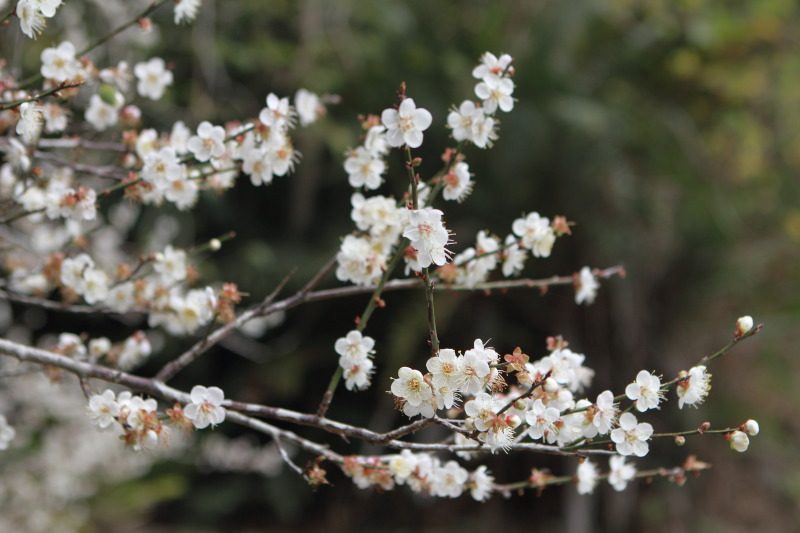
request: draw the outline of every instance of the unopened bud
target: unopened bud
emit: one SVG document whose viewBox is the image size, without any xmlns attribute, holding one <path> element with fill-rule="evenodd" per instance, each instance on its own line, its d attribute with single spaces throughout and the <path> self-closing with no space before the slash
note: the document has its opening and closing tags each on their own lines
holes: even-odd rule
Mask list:
<svg viewBox="0 0 800 533">
<path fill-rule="evenodd" d="M 747 434 L 739 430 L 733 432 L 726 435 L 726 438 L 729 440 L 731 449 L 741 453 L 746 451 L 749 446 L 749 439 Z"/>
<path fill-rule="evenodd" d="M 684 436 L 680 435 L 675 437 L 674 441 L 676 446 L 684 446 L 686 442 L 686 438 Z"/>
<path fill-rule="evenodd" d="M 216 238 L 209 240 L 209 249 L 212 251 L 217 251 L 221 248 L 222 244 L 220 240 Z"/>
<path fill-rule="evenodd" d="M 521 423 L 521 418 L 517 415 L 510 415 L 506 417 L 506 419 L 507 425 L 513 429 L 516 429 Z"/>
<path fill-rule="evenodd" d="M 700 434 L 704 434 L 703 433 L 711 428 L 711 423 L 707 421 L 705 421 L 698 427 L 698 431 Z"/>
<path fill-rule="evenodd" d="M 735 337 L 739 338 L 745 335 L 753 328 L 754 322 L 751 316 L 747 315 L 739 318 L 736 322 Z"/>
<path fill-rule="evenodd" d="M 545 380 L 543 387 L 545 391 L 549 393 L 553 393 L 559 390 L 560 386 L 554 378 L 550 377 Z"/>
<path fill-rule="evenodd" d="M 760 428 L 758 422 L 752 419 L 748 419 L 743 425 L 741 429 L 750 436 L 755 436 L 759 434 Z"/>
<path fill-rule="evenodd" d="M 516 400 L 518 401 L 514 402 L 513 407 L 518 410 L 522 411 L 526 410 L 526 404 L 524 400 Z"/>
<path fill-rule="evenodd" d="M 117 102 L 117 91 L 112 85 L 106 84 L 102 84 L 99 88 L 97 93 L 102 101 L 111 106 L 115 106 Z"/>
</svg>

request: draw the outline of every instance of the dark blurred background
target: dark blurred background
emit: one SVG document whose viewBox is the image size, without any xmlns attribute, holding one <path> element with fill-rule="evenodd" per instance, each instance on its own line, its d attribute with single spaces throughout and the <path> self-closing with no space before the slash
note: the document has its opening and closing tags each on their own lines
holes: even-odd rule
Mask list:
<svg viewBox="0 0 800 533">
<path fill-rule="evenodd" d="M 169 12 L 160 13 L 161 43 L 146 51 L 175 64 L 176 83 L 166 100 L 142 107 L 149 123 L 165 129 L 175 120 L 220 122 L 257 115 L 268 92 L 291 96 L 298 87 L 342 96 L 326 119 L 297 134 L 303 158 L 294 175 L 257 189 L 244 182 L 223 196 L 204 194 L 196 211 L 172 214 L 183 223 L 177 244 L 189 245 L 234 229 L 238 238 L 200 266 L 206 278 L 232 280 L 257 300 L 295 267 L 287 292 L 301 286 L 338 248 L 339 238 L 352 229 L 343 151 L 359 143 L 358 113 L 377 113 L 391 104 L 400 81 L 407 82 L 409 94 L 435 117 L 420 153 L 423 176 L 437 171 L 442 150 L 451 143 L 444 125 L 449 107 L 473 96 L 471 70 L 484 50 L 514 56 L 517 103 L 512 113 L 502 116 L 499 140 L 493 150 L 466 153 L 477 185 L 466 203 L 446 205 L 446 218 L 462 250 L 481 228 L 505 235 L 520 213 L 564 214 L 576 222 L 573 236 L 559 241 L 550 260 L 530 260 L 525 273 L 533 277 L 572 273 L 584 266 L 624 265 L 629 276 L 605 282 L 593 307 L 575 307 L 569 288 L 496 294 L 437 294 L 437 315 L 442 345 L 466 349 L 474 338 L 489 338 L 502 355 L 520 344 L 530 354 L 543 355 L 547 335 L 563 334 L 597 372 L 589 397 L 607 388 L 621 391 L 641 367 L 672 375 L 728 342 L 737 316 L 750 313 L 767 328 L 712 368 L 714 390 L 701 409 L 678 411 L 672 401 L 651 419 L 657 430 L 690 429 L 707 419 L 722 427 L 756 417 L 763 429 L 746 454 L 733 453 L 722 438 L 690 438 L 684 449 L 660 440 L 639 467 L 679 464 L 691 452 L 715 466 L 681 488 L 663 481 L 635 484 L 619 495 L 605 485 L 592 497 L 578 497 L 573 485 L 480 505 L 467 498 L 449 501 L 416 497 L 403 488 L 385 494 L 359 490 L 339 473 L 330 473 L 334 486 L 313 490 L 288 469 L 277 477 L 202 472 L 172 463 L 159 464 L 145 478 L 128 482 L 112 506 L 107 493 L 93 508 L 97 527 L 119 529 L 122 516 L 145 528 L 221 529 L 325 529 L 508 530 L 789 531 L 800 524 L 800 423 L 793 410 L 800 399 L 800 371 L 794 339 L 800 314 L 799 284 L 800 50 L 798 43 L 799 4 L 790 0 L 728 1 L 697 0 L 449 1 L 442 0 L 204 1 L 198 20 L 189 28 L 172 28 Z M 303 306 L 255 341 L 241 334 L 177 377 L 176 387 L 214 381 L 233 397 L 312 412 L 337 361 L 332 342 L 349 329 L 367 296 Z M 423 293 L 389 293 L 367 332 L 378 341 L 377 371 L 371 390 L 357 395 L 340 389 L 330 416 L 381 431 L 402 422 L 385 392 L 399 365 L 422 366 L 426 358 Z M 531 455 L 487 459 L 497 480 L 522 479 L 532 466 L 572 474 L 575 461 Z M 399 192 L 405 187 L 404 168 L 396 153 L 383 192 Z M 189 344 L 172 340 L 143 373 L 147 374 Z M 133 497 L 176 477 L 182 480 L 161 499 Z M 156 220 L 156 210 L 144 212 L 138 227 L 143 240 Z M 369 452 L 371 448 L 334 441 L 336 449 Z M 216 431 L 235 437 L 240 429 L 225 425 Z M 110 47 L 110 57 L 124 57 L 126 51 Z"/>
</svg>

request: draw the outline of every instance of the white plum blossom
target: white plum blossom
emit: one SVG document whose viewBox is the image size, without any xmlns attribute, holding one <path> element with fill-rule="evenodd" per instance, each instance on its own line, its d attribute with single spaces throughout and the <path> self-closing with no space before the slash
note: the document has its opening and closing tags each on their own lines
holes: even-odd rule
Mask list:
<svg viewBox="0 0 800 533">
<path fill-rule="evenodd" d="M 193 206 L 197 201 L 199 190 L 196 180 L 188 179 L 177 179 L 168 183 L 167 188 L 164 192 L 164 197 L 171 202 L 180 210 L 185 210 Z"/>
<path fill-rule="evenodd" d="M 254 148 L 245 153 L 242 159 L 242 171 L 246 174 L 250 176 L 252 185 L 257 186 L 263 184 L 268 184 L 272 182 L 274 174 L 274 169 L 267 150 Z"/>
<path fill-rule="evenodd" d="M 64 41 L 56 47 L 47 48 L 42 51 L 41 56 L 41 74 L 46 79 L 51 79 L 57 82 L 65 82 L 76 78 L 81 71 L 81 67 L 80 63 L 75 56 L 76 53 L 74 45 L 68 41 Z"/>
<path fill-rule="evenodd" d="M 44 29 L 46 25 L 46 18 L 39 5 L 41 0 L 18 0 L 16 7 L 16 14 L 20 22 L 20 27 L 23 33 L 30 38 L 36 38 Z"/>
<path fill-rule="evenodd" d="M 492 79 L 499 80 L 506 72 L 512 61 L 512 57 L 508 54 L 501 54 L 499 58 L 490 52 L 485 52 L 480 59 L 481 63 L 472 70 L 472 77 L 483 80 Z"/>
<path fill-rule="evenodd" d="M 542 217 L 537 212 L 532 212 L 525 217 L 517 219 L 513 222 L 512 227 L 513 232 L 519 237 L 521 246 L 531 251 L 535 257 L 549 257 L 556 237 L 548 218 Z"/>
<path fill-rule="evenodd" d="M 404 449 L 400 454 L 391 456 L 388 463 L 388 468 L 394 477 L 396 482 L 401 485 L 413 474 L 418 462 L 417 456 L 410 451 L 411 450 Z"/>
<path fill-rule="evenodd" d="M 167 323 L 168 329 L 177 334 L 186 333 L 192 333 L 212 320 L 216 304 L 216 300 L 212 288 L 208 287 L 205 289 L 195 289 L 188 291 L 184 297 L 174 294 L 170 299 L 170 306 L 174 313 L 175 320 Z"/>
<path fill-rule="evenodd" d="M 395 147 L 406 145 L 410 148 L 416 148 L 422 145 L 423 139 L 423 132 L 432 124 L 432 115 L 425 109 L 416 107 L 414 100 L 406 97 L 401 103 L 398 109 L 389 108 L 384 110 L 381 115 L 381 122 L 386 128 L 386 138 L 389 145 Z"/>
<path fill-rule="evenodd" d="M 170 244 L 163 251 L 156 254 L 153 266 L 154 271 L 160 276 L 162 282 L 167 286 L 186 279 L 187 275 L 186 253 L 182 250 L 173 248 Z"/>
<path fill-rule="evenodd" d="M 321 102 L 319 96 L 312 92 L 301 88 L 295 93 L 294 102 L 301 126 L 305 127 L 316 121 L 321 114 L 325 112 L 325 109 Z"/>
<path fill-rule="evenodd" d="M 173 83 L 173 75 L 171 71 L 167 70 L 164 60 L 158 57 L 155 57 L 146 62 L 141 62 L 135 65 L 134 69 L 134 73 L 138 81 L 137 86 L 137 91 L 139 95 L 155 100 L 159 100 L 163 95 L 167 87 Z"/>
<path fill-rule="evenodd" d="M 115 285 L 110 289 L 106 298 L 105 303 L 111 310 L 121 313 L 127 312 L 132 309 L 136 303 L 135 286 L 133 282 L 128 281 Z"/>
<path fill-rule="evenodd" d="M 556 432 L 555 423 L 559 420 L 560 416 L 559 410 L 553 407 L 546 406 L 541 399 L 536 399 L 529 410 L 525 414 L 525 419 L 529 426 L 528 433 L 531 438 L 535 440 L 541 439 L 548 435 Z"/>
<path fill-rule="evenodd" d="M 169 188 L 170 183 L 176 181 L 184 179 L 186 175 L 186 167 L 178 160 L 177 155 L 172 147 L 167 146 L 149 154 L 145 157 L 141 175 L 142 179 L 152 184 L 155 191 L 163 193 Z"/>
<path fill-rule="evenodd" d="M 507 78 L 501 78 L 497 79 L 491 78 L 487 78 L 486 80 L 478 83 L 475 87 L 475 93 L 483 102 L 483 108 L 487 114 L 493 114 L 498 108 L 504 112 L 508 112 L 512 110 L 514 105 L 514 100 L 512 96 L 514 89 L 514 84 L 512 80 Z"/>
<path fill-rule="evenodd" d="M 432 394 L 430 386 L 426 383 L 422 374 L 417 370 L 407 367 L 401 367 L 398 372 L 398 378 L 393 380 L 391 387 L 391 392 L 396 396 L 404 399 L 409 403 L 413 405 L 418 405 L 429 400 Z"/>
<path fill-rule="evenodd" d="M 433 393 L 431 387 L 424 379 L 423 375 L 417 370 L 412 369 L 408 367 L 401 367 L 398 372 L 398 378 L 393 380 L 391 387 L 392 394 L 404 400 L 403 410 L 406 415 L 410 417 L 421 415 L 426 418 L 432 418 L 434 413 L 433 402 Z"/>
<path fill-rule="evenodd" d="M 370 384 L 370 380 L 374 365 L 373 361 L 369 358 L 365 358 L 358 360 L 350 360 L 340 357 L 339 364 L 343 371 L 343 376 L 345 379 L 345 387 L 349 390 L 366 390 Z"/>
<path fill-rule="evenodd" d="M 60 275 L 60 280 L 63 285 L 80 293 L 83 292 L 84 283 L 83 276 L 85 271 L 94 267 L 94 261 L 86 254 L 80 254 L 74 257 L 64 259 L 61 264 Z"/>
<path fill-rule="evenodd" d="M 61 333 L 58 339 L 58 343 L 55 349 L 57 352 L 79 360 L 84 360 L 87 354 L 87 350 L 80 336 L 70 333 Z"/>
<path fill-rule="evenodd" d="M 491 142 L 497 138 L 495 131 L 495 120 L 485 114 L 483 108 L 476 105 L 473 101 L 464 100 L 457 109 L 452 110 L 448 115 L 447 120 L 447 126 L 451 129 L 454 140 L 461 142 L 466 141 L 471 142 L 480 148 L 485 148 L 491 146 Z"/>
<path fill-rule="evenodd" d="M 0 450 L 4 450 L 8 449 L 10 442 L 15 438 L 16 434 L 15 430 L 7 421 L 4 415 L 0 415 Z"/>
<path fill-rule="evenodd" d="M 512 234 L 506 236 L 505 247 L 502 253 L 503 264 L 501 269 L 504 276 L 509 277 L 517 275 L 524 269 L 525 262 L 528 253 L 517 244 L 518 239 Z"/>
<path fill-rule="evenodd" d="M 196 136 L 192 136 L 187 143 L 187 148 L 199 162 L 207 162 L 209 159 L 222 157 L 225 152 L 225 130 L 220 126 L 214 126 L 207 121 L 203 121 L 198 127 Z"/>
<path fill-rule="evenodd" d="M 191 421 L 195 428 L 199 429 L 203 429 L 209 426 L 214 426 L 223 422 L 226 416 L 226 412 L 222 404 L 224 400 L 224 392 L 218 387 L 207 387 L 200 385 L 196 385 L 191 389 L 190 394 L 191 403 L 185 406 L 184 411 L 185 417 Z"/>
<path fill-rule="evenodd" d="M 175 2 L 174 15 L 174 23 L 179 24 L 185 22 L 192 22 L 195 18 L 202 2 L 202 0 L 178 0 Z"/>
<path fill-rule="evenodd" d="M 599 474 L 595 464 L 585 458 L 579 465 L 577 469 L 577 489 L 578 493 L 583 495 L 592 493 L 597 483 Z"/>
<path fill-rule="evenodd" d="M 101 337 L 99 338 L 91 339 L 88 346 L 89 350 L 90 360 L 95 361 L 108 354 L 112 347 L 111 341 L 105 337 Z"/>
<path fill-rule="evenodd" d="M 124 418 L 125 423 L 135 431 L 139 431 L 143 429 L 149 424 L 150 420 L 157 412 L 157 402 L 153 399 L 145 399 L 139 396 L 130 396 L 130 392 L 124 397 L 122 393 L 118 396 L 117 401 L 120 407 L 120 416 Z"/>
<path fill-rule="evenodd" d="M 281 98 L 270 92 L 266 98 L 266 107 L 262 109 L 259 115 L 259 121 L 269 128 L 282 132 L 291 125 L 292 117 L 292 110 L 288 98 Z"/>
<path fill-rule="evenodd" d="M 442 197 L 446 200 L 454 200 L 460 203 L 470 194 L 473 184 L 469 170 L 468 164 L 464 162 L 458 162 L 451 168 L 447 174 L 442 178 L 444 182 L 444 187 L 442 191 Z"/>
<path fill-rule="evenodd" d="M 117 366 L 123 370 L 129 371 L 142 364 L 152 353 L 152 347 L 146 334 L 142 331 L 138 331 L 126 339 L 122 346 L 118 355 Z"/>
<path fill-rule="evenodd" d="M 375 340 L 370 337 L 364 336 L 357 330 L 352 330 L 344 337 L 337 339 L 334 346 L 336 352 L 340 355 L 339 363 L 346 381 L 345 385 L 348 390 L 363 390 L 369 387 L 370 377 L 374 364 L 370 358 L 374 351 Z"/>
<path fill-rule="evenodd" d="M 110 104 L 105 101 L 97 94 L 91 95 L 89 106 L 85 113 L 85 119 L 90 124 L 98 131 L 102 131 L 118 123 L 119 115 L 119 110 L 124 104 L 124 98 L 117 92 L 114 97 L 114 105 Z"/>
<path fill-rule="evenodd" d="M 37 104 L 30 102 L 25 102 L 19 106 L 20 116 L 16 126 L 16 132 L 22 139 L 24 143 L 30 145 L 37 142 L 42 131 L 44 120 L 43 108 Z"/>
<path fill-rule="evenodd" d="M 680 373 L 676 388 L 676 392 L 678 396 L 678 403 L 680 410 L 685 405 L 698 406 L 704 401 L 710 391 L 711 385 L 710 381 L 711 377 L 704 365 L 700 365 L 691 368 L 688 372 L 684 371 Z"/>
<path fill-rule="evenodd" d="M 191 130 L 187 127 L 183 121 L 178 121 L 173 124 L 169 137 L 169 143 L 177 154 L 184 154 L 188 152 L 188 142 L 192 134 Z"/>
<path fill-rule="evenodd" d="M 470 489 L 470 493 L 473 499 L 480 502 L 487 501 L 490 497 L 494 487 L 494 478 L 490 473 L 485 465 L 481 465 L 474 471 L 470 475 L 468 484 Z"/>
<path fill-rule="evenodd" d="M 390 148 L 387 141 L 386 134 L 386 128 L 382 125 L 376 125 L 370 127 L 367 131 L 363 145 L 364 148 L 371 154 L 376 157 L 383 156 L 387 154 Z"/>
<path fill-rule="evenodd" d="M 468 471 L 453 461 L 449 461 L 443 467 L 434 469 L 431 485 L 431 492 L 434 496 L 456 498 L 462 494 L 465 488 L 465 484 L 469 476 Z"/>
<path fill-rule="evenodd" d="M 88 407 L 89 413 L 93 423 L 100 429 L 107 429 L 115 422 L 120 412 L 120 408 L 117 402 L 115 393 L 111 389 L 106 389 L 102 394 L 94 394 L 89 398 Z"/>
<path fill-rule="evenodd" d="M 374 353 L 375 340 L 368 336 L 364 336 L 359 330 L 351 330 L 347 335 L 336 340 L 334 347 L 337 354 L 346 359 L 355 361 L 363 359 L 368 357 Z"/>
<path fill-rule="evenodd" d="M 593 411 L 592 419 L 592 423 L 599 434 L 603 435 L 608 433 L 616 420 L 617 414 L 617 408 L 614 402 L 614 395 L 609 389 L 600 393 L 597 398 Z"/>
<path fill-rule="evenodd" d="M 616 445 L 616 452 L 623 456 L 635 455 L 638 457 L 643 457 L 648 454 L 649 448 L 648 441 L 653 433 L 653 428 L 651 424 L 645 422 L 639 423 L 633 414 L 626 412 L 621 415 L 619 419 L 619 427 L 612 430 L 610 435 L 611 439 Z"/>
<path fill-rule="evenodd" d="M 477 394 L 481 392 L 487 384 L 491 371 L 488 361 L 480 356 L 474 351 L 469 351 L 462 356 L 461 364 L 464 376 L 461 390 L 466 394 Z"/>
<path fill-rule="evenodd" d="M 636 474 L 636 468 L 631 464 L 625 463 L 625 457 L 615 455 L 610 458 L 609 461 L 610 470 L 608 476 L 609 484 L 613 487 L 615 491 L 622 491 L 626 488 L 628 481 L 634 479 Z"/>
<path fill-rule="evenodd" d="M 405 211 L 397 207 L 393 198 L 377 195 L 366 199 L 361 193 L 354 193 L 351 198 L 351 218 L 359 230 L 368 231 L 371 236 L 389 245 L 393 244 L 399 236 L 403 225 L 403 215 Z"/>
<path fill-rule="evenodd" d="M 336 277 L 341 281 L 349 281 L 358 285 L 369 285 L 377 282 L 383 273 L 387 260 L 387 251 L 382 242 L 373 240 L 366 237 L 357 237 L 353 235 L 349 235 L 344 238 L 337 256 L 337 264 Z"/>
<path fill-rule="evenodd" d="M 652 374 L 645 370 L 643 370 L 638 373 L 634 382 L 626 386 L 625 393 L 630 400 L 634 401 L 638 411 L 643 412 L 652 409 L 657 409 L 663 396 L 661 389 L 661 380 L 659 376 Z"/>
<path fill-rule="evenodd" d="M 385 163 L 381 158 L 376 156 L 364 147 L 358 147 L 350 152 L 344 163 L 344 167 L 348 175 L 348 180 L 350 185 L 355 188 L 363 187 L 373 190 L 379 188 L 382 182 L 382 175 L 385 171 Z"/>
<path fill-rule="evenodd" d="M 63 107 L 55 103 L 46 103 L 42 108 L 45 122 L 45 126 L 44 128 L 47 133 L 55 133 L 60 132 L 66 129 L 68 124 L 68 113 Z"/>
<path fill-rule="evenodd" d="M 592 304 L 595 299 L 599 285 L 596 278 L 589 267 L 585 266 L 581 270 L 575 280 L 575 303 L 579 305 L 582 304 Z"/>
<path fill-rule="evenodd" d="M 449 234 L 441 219 L 443 212 L 431 207 L 409 211 L 409 221 L 403 232 L 403 236 L 411 241 L 411 245 L 417 253 L 416 259 L 420 267 L 425 268 L 433 264 L 441 266 L 447 262 L 448 251 L 446 247 L 449 240 Z"/>
<path fill-rule="evenodd" d="M 107 274 L 100 269 L 90 268 L 85 271 L 83 275 L 83 283 L 82 294 L 87 303 L 92 304 L 102 302 L 108 297 L 109 283 L 109 279 Z"/>
<path fill-rule="evenodd" d="M 426 364 L 427 370 L 431 373 L 434 388 L 437 389 L 443 385 L 454 391 L 460 389 L 464 381 L 464 375 L 462 363 L 462 358 L 458 357 L 453 349 L 446 348 L 440 350 L 437 356 L 429 358 Z"/>
<path fill-rule="evenodd" d="M 46 213 L 49 219 L 61 218 L 79 221 L 89 221 L 95 219 L 97 211 L 96 198 L 97 200 L 96 192 L 90 188 L 80 186 L 77 190 L 70 188 L 62 191 L 58 196 L 57 200 L 48 204 Z"/>
<path fill-rule="evenodd" d="M 464 405 L 464 410 L 467 416 L 472 420 L 475 427 L 478 431 L 484 432 L 490 429 L 498 411 L 502 408 L 503 404 L 489 394 L 484 392 L 477 392 L 472 400 L 467 401 Z"/>
</svg>

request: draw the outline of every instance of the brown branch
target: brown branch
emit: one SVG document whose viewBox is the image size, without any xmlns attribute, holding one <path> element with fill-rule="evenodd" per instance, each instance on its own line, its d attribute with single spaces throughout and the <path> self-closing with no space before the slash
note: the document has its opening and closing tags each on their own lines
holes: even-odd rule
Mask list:
<svg viewBox="0 0 800 533">
<path fill-rule="evenodd" d="M 272 419 L 315 428 L 344 437 L 350 437 L 396 449 L 406 449 L 420 451 L 463 451 L 488 452 L 489 448 L 481 444 L 460 445 L 437 443 L 415 443 L 398 440 L 403 436 L 416 432 L 439 422 L 435 420 L 419 420 L 385 433 L 380 433 L 332 420 L 283 408 L 226 400 L 223 405 L 227 408 L 227 419 L 285 440 L 295 442 L 305 449 L 324 456 L 332 460 L 338 460 L 342 458 L 324 446 L 302 438 L 293 433 L 262 422 L 252 416 Z M 64 369 L 82 378 L 94 378 L 124 386 L 128 388 L 163 400 L 185 404 L 191 401 L 189 394 L 152 378 L 138 376 L 119 370 L 82 361 L 78 361 L 65 356 L 0 338 L 0 353 L 8 355 L 21 361 Z M 606 450 L 564 450 L 554 446 L 535 443 L 516 443 L 509 446 L 509 451 L 527 451 L 559 455 L 583 455 L 587 454 L 608 455 L 614 453 Z"/>
<path fill-rule="evenodd" d="M 156 374 L 155 379 L 164 382 L 168 381 L 183 369 L 193 362 L 209 349 L 218 343 L 232 332 L 238 327 L 252 317 L 242 320 L 247 314 L 256 312 L 261 308 L 268 306 L 277 296 L 289 280 L 291 276 L 291 273 L 281 281 L 271 294 L 269 294 L 259 306 L 241 315 L 236 319 L 229 322 L 214 331 L 196 343 L 188 350 L 172 361 L 168 363 Z"/>
</svg>

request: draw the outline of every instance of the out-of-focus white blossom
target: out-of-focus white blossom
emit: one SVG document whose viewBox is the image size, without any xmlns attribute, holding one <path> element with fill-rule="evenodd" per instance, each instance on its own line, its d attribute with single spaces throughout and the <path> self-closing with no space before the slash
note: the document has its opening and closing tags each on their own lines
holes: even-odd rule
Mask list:
<svg viewBox="0 0 800 533">
<path fill-rule="evenodd" d="M 634 479 L 636 474 L 636 468 L 631 464 L 625 462 L 625 457 L 621 456 L 612 456 L 609 460 L 610 471 L 608 477 L 609 484 L 617 491 L 622 491 L 626 488 L 628 481 Z"/>
<path fill-rule="evenodd" d="M 599 287 L 599 283 L 589 267 L 583 267 L 575 280 L 575 300 L 576 304 L 592 304 L 594 301 Z"/>
<path fill-rule="evenodd" d="M 76 52 L 73 44 L 68 41 L 64 41 L 56 47 L 47 48 L 41 52 L 41 74 L 46 79 L 51 79 L 57 82 L 65 82 L 73 79 L 77 77 L 81 70 L 80 62 L 75 57 Z"/>
<path fill-rule="evenodd" d="M 153 57 L 149 61 L 137 63 L 134 68 L 134 73 L 137 79 L 137 91 L 139 95 L 155 100 L 159 100 L 163 95 L 167 87 L 173 83 L 173 76 L 172 72 L 166 69 L 166 65 L 163 59 L 158 57 Z"/>
</svg>

